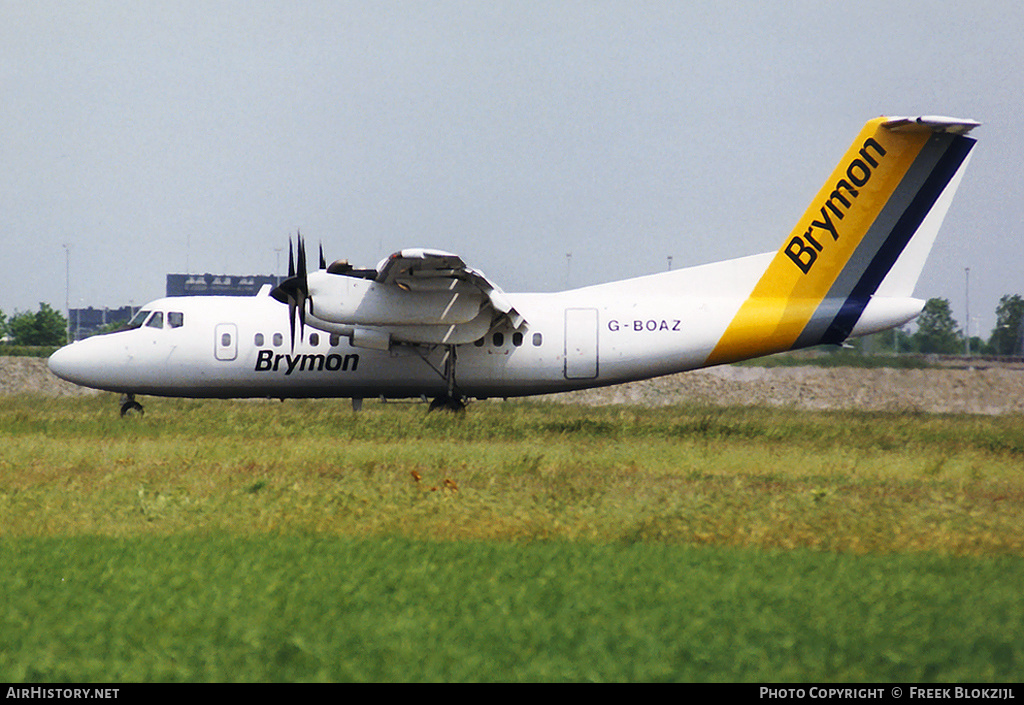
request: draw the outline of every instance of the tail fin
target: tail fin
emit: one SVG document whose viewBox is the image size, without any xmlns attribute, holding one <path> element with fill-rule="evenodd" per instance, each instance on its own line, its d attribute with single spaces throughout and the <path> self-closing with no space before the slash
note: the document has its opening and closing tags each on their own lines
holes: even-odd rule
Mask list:
<svg viewBox="0 0 1024 705">
<path fill-rule="evenodd" d="M 857 325 L 872 297 L 889 297 L 908 301 L 968 160 L 975 140 L 965 135 L 980 123 L 943 117 L 913 118 L 877 118 L 867 123 L 780 249 L 706 361 L 710 365 L 821 343 L 837 343 L 847 338 Z"/>
</svg>

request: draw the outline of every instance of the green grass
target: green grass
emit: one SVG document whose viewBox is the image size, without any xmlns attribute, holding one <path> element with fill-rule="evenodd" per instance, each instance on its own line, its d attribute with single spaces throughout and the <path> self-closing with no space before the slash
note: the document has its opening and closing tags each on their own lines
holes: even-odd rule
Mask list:
<svg viewBox="0 0 1024 705">
<path fill-rule="evenodd" d="M 120 420 L 113 396 L 80 399 L 4 397 L 0 417 L 0 681 L 279 680 L 526 680 L 961 681 L 1018 680 L 1024 662 L 1019 587 L 1024 569 L 1024 418 L 885 413 L 821 413 L 759 408 L 587 408 L 526 402 L 474 404 L 466 415 L 426 414 L 424 405 L 368 403 L 358 415 L 344 402 L 214 402 L 146 399 L 146 417 Z"/>
<path fill-rule="evenodd" d="M 1024 564 L 1019 558 L 857 557 L 832 554 L 670 546 L 549 542 L 439 542 L 272 535 L 243 538 L 198 535 L 125 539 L 23 539 L 0 550 L 5 568 L 0 585 L 5 610 L 0 622 L 0 679 L 10 681 L 292 681 L 296 680 L 443 681 L 969 681 L 1018 680 L 1024 651 L 1024 620 L 1019 596 Z"/>
<path fill-rule="evenodd" d="M 0 344 L 0 356 L 9 357 L 29 357 L 44 358 L 48 357 L 61 346 L 27 346 L 4 344 Z"/>
</svg>

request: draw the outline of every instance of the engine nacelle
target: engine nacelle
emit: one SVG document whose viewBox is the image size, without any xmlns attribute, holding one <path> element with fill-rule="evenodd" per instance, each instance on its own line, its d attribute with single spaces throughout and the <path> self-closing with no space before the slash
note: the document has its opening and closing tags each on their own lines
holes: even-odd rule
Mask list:
<svg viewBox="0 0 1024 705">
<path fill-rule="evenodd" d="M 406 325 L 382 327 L 362 326 L 343 324 L 323 320 L 316 315 L 308 314 L 305 319 L 306 325 L 319 330 L 348 338 L 354 347 L 382 350 L 388 350 L 392 343 L 457 345 L 470 343 L 478 340 L 488 332 L 492 324 L 493 313 L 489 307 L 485 307 L 472 321 L 456 325 Z"/>
<path fill-rule="evenodd" d="M 485 295 L 473 287 L 454 281 L 446 289 L 434 291 L 408 291 L 397 285 L 380 283 L 366 279 L 318 272 L 308 274 L 309 295 L 312 301 L 312 313 L 320 320 L 344 325 L 363 326 L 445 326 L 465 324 L 477 318 L 486 299 Z"/>
</svg>

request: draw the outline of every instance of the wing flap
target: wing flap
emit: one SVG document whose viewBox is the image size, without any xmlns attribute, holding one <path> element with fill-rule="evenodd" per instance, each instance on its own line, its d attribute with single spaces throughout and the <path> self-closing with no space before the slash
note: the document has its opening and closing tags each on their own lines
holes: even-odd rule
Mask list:
<svg viewBox="0 0 1024 705">
<path fill-rule="evenodd" d="M 503 291 L 478 270 L 468 267 L 458 255 L 440 250 L 413 248 L 402 250 L 391 255 L 378 265 L 377 283 L 396 285 L 408 291 L 427 289 L 436 290 L 438 283 L 449 282 L 441 288 L 454 289 L 465 284 L 482 293 L 496 312 L 508 319 L 513 328 L 518 328 L 525 320 L 513 306 Z"/>
</svg>

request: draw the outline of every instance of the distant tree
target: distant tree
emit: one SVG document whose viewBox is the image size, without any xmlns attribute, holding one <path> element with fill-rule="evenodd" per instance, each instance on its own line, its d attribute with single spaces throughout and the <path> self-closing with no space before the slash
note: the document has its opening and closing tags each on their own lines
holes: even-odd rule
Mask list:
<svg viewBox="0 0 1024 705">
<path fill-rule="evenodd" d="M 989 342 L 978 336 L 971 336 L 970 349 L 972 354 L 990 355 L 995 354 Z"/>
<path fill-rule="evenodd" d="M 993 353 L 1003 355 L 1024 354 L 1021 350 L 1022 325 L 1024 321 L 1024 298 L 1018 294 L 1013 295 L 1004 295 L 1000 300 L 996 310 L 997 319 L 995 328 L 990 339 L 990 345 Z"/>
<path fill-rule="evenodd" d="M 916 351 L 924 353 L 955 354 L 961 352 L 964 348 L 959 328 L 951 313 L 950 304 L 947 299 L 933 298 L 927 301 L 922 312 L 917 320 L 918 328 L 912 337 Z"/>
<path fill-rule="evenodd" d="M 21 345 L 48 346 L 60 345 L 66 342 L 67 321 L 65 317 L 45 303 L 40 303 L 39 310 L 34 314 L 29 312 L 17 313 L 11 317 L 8 326 L 14 344 Z"/>
<path fill-rule="evenodd" d="M 91 335 L 100 335 L 127 329 L 128 321 L 115 321 L 106 324 L 96 329 Z"/>
<path fill-rule="evenodd" d="M 890 334 L 892 336 L 894 353 L 911 353 L 916 352 L 915 343 L 912 335 L 901 326 L 901 327 L 892 330 Z"/>
<path fill-rule="evenodd" d="M 8 323 L 6 314 L 0 308 L 0 341 L 4 340 L 8 334 Z"/>
<path fill-rule="evenodd" d="M 854 347 L 863 354 L 890 354 L 915 352 L 913 338 L 903 328 L 899 327 L 860 338 L 850 340 Z"/>
</svg>

